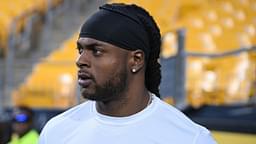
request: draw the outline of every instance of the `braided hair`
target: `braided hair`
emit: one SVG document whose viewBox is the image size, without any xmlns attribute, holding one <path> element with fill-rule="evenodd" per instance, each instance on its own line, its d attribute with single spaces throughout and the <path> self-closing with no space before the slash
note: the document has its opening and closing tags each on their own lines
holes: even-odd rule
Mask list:
<svg viewBox="0 0 256 144">
<path fill-rule="evenodd" d="M 145 85 L 148 90 L 153 93 L 160 98 L 159 87 L 161 80 L 161 72 L 160 68 L 161 66 L 159 62 L 158 62 L 160 51 L 161 42 L 161 38 L 160 31 L 156 23 L 151 15 L 144 9 L 134 4 L 130 5 L 125 4 L 121 3 L 115 3 L 110 5 L 116 8 L 119 7 L 125 7 L 131 11 L 139 20 L 142 25 L 145 29 L 147 36 L 149 40 L 149 46 L 150 51 L 149 55 L 145 58 L 146 63 L 145 80 Z"/>
<path fill-rule="evenodd" d="M 161 80 L 161 72 L 160 68 L 161 66 L 158 60 L 159 58 L 161 42 L 161 38 L 160 31 L 156 23 L 153 18 L 147 11 L 142 8 L 135 5 L 132 5 L 137 12 L 138 12 L 138 16 L 142 23 L 143 23 L 149 38 L 150 46 L 151 51 L 147 60 L 146 61 L 147 65 L 146 63 L 145 82 L 145 84 L 148 90 L 152 92 L 158 96 L 160 98 L 159 87 Z"/>
</svg>

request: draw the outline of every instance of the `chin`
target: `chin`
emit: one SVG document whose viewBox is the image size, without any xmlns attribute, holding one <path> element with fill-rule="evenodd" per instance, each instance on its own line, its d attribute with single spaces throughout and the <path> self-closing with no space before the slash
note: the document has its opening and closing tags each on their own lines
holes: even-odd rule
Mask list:
<svg viewBox="0 0 256 144">
<path fill-rule="evenodd" d="M 100 99 L 99 97 L 94 94 L 96 93 L 90 93 L 87 91 L 82 91 L 81 94 L 83 98 L 90 100 L 96 101 L 100 101 L 101 97 Z"/>
<path fill-rule="evenodd" d="M 94 93 L 81 93 L 82 97 L 86 99 L 98 102 L 105 102 L 113 100 L 110 96 L 100 95 L 98 95 Z"/>
</svg>

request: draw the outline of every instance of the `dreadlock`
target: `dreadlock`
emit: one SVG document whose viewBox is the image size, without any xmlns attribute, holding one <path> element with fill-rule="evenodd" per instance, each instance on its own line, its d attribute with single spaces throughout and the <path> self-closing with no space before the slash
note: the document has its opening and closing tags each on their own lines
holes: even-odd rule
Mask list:
<svg viewBox="0 0 256 144">
<path fill-rule="evenodd" d="M 147 32 L 150 44 L 150 50 L 151 50 L 148 58 L 146 61 L 145 81 L 145 84 L 147 89 L 155 94 L 160 98 L 159 87 L 161 80 L 161 72 L 160 68 L 161 66 L 159 62 L 158 62 L 160 51 L 161 42 L 161 38 L 160 31 L 156 23 L 151 15 L 144 9 L 135 5 L 131 5 L 132 8 L 136 11 L 137 15 L 141 21 L 145 28 L 146 32 Z"/>
<path fill-rule="evenodd" d="M 145 29 L 146 30 L 149 41 L 150 51 L 149 56 L 145 59 L 146 61 L 145 81 L 146 88 L 160 98 L 159 87 L 161 80 L 161 72 L 160 68 L 161 66 L 159 62 L 158 61 L 159 55 L 160 53 L 161 39 L 160 31 L 156 23 L 151 15 L 144 9 L 134 4 L 130 5 L 126 5 L 121 3 L 116 3 L 111 5 L 114 6 L 126 7 L 132 11 L 138 18 Z"/>
</svg>

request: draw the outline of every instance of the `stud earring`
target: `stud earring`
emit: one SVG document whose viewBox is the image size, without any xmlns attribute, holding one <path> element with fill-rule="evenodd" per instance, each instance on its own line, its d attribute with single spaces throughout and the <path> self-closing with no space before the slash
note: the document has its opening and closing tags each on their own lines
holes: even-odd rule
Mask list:
<svg viewBox="0 0 256 144">
<path fill-rule="evenodd" d="M 136 69 L 133 68 L 132 71 L 134 74 L 136 71 Z"/>
</svg>

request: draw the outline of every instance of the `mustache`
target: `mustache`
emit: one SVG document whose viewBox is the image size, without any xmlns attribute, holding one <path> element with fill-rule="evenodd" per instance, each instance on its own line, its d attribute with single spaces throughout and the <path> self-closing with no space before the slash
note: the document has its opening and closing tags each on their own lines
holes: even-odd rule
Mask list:
<svg viewBox="0 0 256 144">
<path fill-rule="evenodd" d="M 90 79 L 95 82 L 95 78 L 92 74 L 87 71 L 83 70 L 79 70 L 78 73 L 78 78 L 85 79 Z"/>
</svg>

